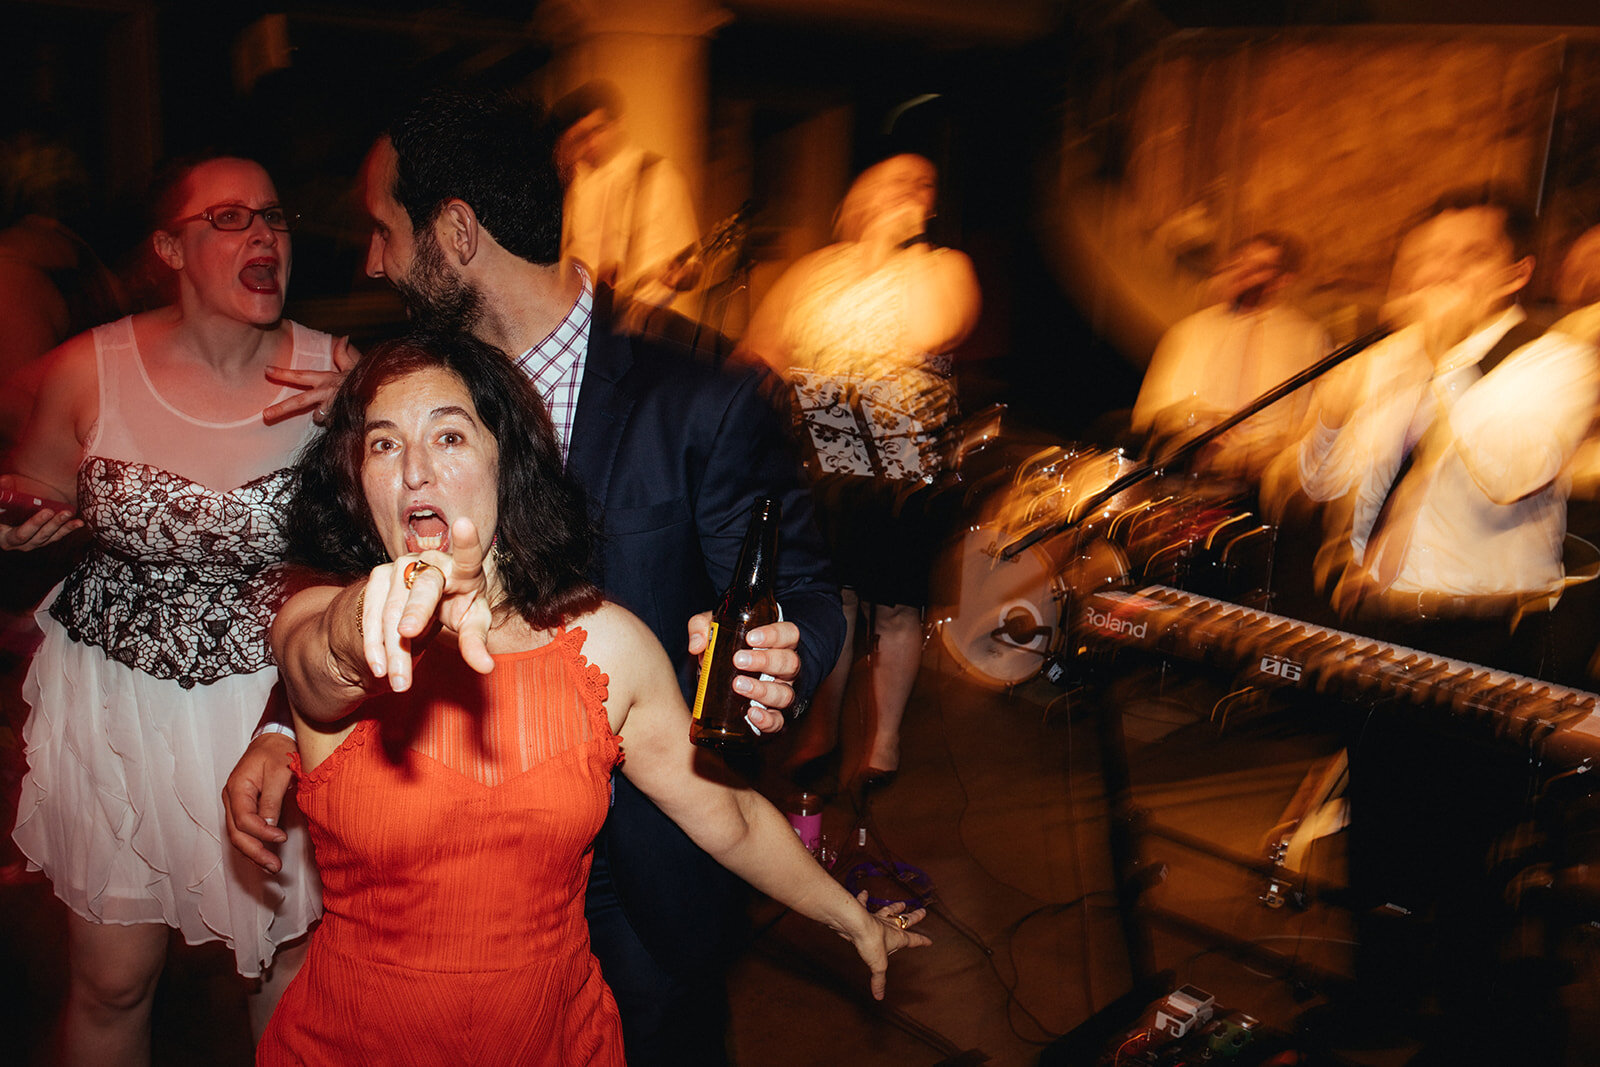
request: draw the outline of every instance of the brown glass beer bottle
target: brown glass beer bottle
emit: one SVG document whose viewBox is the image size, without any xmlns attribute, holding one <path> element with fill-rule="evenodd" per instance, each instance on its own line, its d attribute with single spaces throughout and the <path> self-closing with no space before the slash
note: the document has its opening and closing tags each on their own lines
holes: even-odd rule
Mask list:
<svg viewBox="0 0 1600 1067">
<path fill-rule="evenodd" d="M 732 690 L 732 681 L 739 672 L 732 661 L 736 652 L 749 647 L 745 636 L 754 628 L 778 621 L 781 614 L 773 591 L 780 506 L 776 498 L 764 496 L 756 500 L 732 581 L 713 615 L 709 643 L 701 659 L 701 669 L 692 712 L 690 738 L 695 744 L 715 748 L 744 748 L 760 735 L 745 719 L 750 700 Z"/>
</svg>

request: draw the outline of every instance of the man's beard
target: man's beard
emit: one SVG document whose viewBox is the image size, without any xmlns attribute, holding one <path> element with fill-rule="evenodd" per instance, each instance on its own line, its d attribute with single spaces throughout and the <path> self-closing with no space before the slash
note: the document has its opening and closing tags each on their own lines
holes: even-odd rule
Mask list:
<svg viewBox="0 0 1600 1067">
<path fill-rule="evenodd" d="M 482 298 L 478 289 L 466 283 L 447 266 L 436 236 L 428 229 L 424 229 L 417 241 L 416 255 L 405 279 L 394 279 L 394 284 L 413 323 L 421 327 L 472 333 L 482 317 Z"/>
</svg>

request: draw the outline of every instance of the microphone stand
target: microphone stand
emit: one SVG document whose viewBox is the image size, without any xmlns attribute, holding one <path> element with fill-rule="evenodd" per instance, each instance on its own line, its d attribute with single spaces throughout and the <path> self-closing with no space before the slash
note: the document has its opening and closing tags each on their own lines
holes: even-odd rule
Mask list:
<svg viewBox="0 0 1600 1067">
<path fill-rule="evenodd" d="M 1081 516 L 1087 515 L 1126 489 L 1152 476 L 1162 469 L 1190 457 L 1208 444 L 1253 415 L 1312 381 L 1389 335 L 1393 327 L 1381 324 L 1325 356 L 1315 363 L 1266 391 L 1226 418 L 1163 452 L 1155 461 L 1143 461 L 1070 509 L 1064 518 L 1032 532 L 1005 546 L 998 553 L 998 559 L 1009 561 L 1039 542 L 1064 532 L 1079 522 Z"/>
</svg>

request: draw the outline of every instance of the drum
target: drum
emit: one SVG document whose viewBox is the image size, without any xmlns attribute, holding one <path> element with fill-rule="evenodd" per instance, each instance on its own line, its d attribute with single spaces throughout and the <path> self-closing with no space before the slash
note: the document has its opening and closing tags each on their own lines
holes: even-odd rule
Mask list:
<svg viewBox="0 0 1600 1067">
<path fill-rule="evenodd" d="M 1119 450 L 1107 450 L 1089 446 L 1052 446 L 1036 453 L 1018 465 L 1012 485 L 995 509 L 995 520 L 1016 538 L 1048 528 L 1078 523 L 1093 524 L 1123 511 L 1140 492 L 1133 486 L 1108 500 L 1098 502 L 1091 516 L 1085 508 L 1098 494 L 1139 465 Z"/>
<path fill-rule="evenodd" d="M 999 553 L 1014 540 L 997 524 L 990 522 L 969 526 L 942 563 L 949 601 L 934 619 L 942 644 L 963 672 L 990 688 L 1008 688 L 1032 680 L 1063 645 L 1065 625 L 1075 597 L 1123 584 L 1127 571 L 1120 549 L 1101 537 L 1076 531 L 1045 540 L 1004 560 Z"/>
<path fill-rule="evenodd" d="M 1167 585 L 1232 601 L 1249 602 L 1263 593 L 1269 583 L 1275 531 L 1251 512 L 1248 487 L 1239 483 L 1192 477 L 1163 477 L 1148 482 L 1147 499 L 1123 510 L 1106 529 L 1106 536 L 1124 550 L 1129 568 L 1138 581 Z"/>
<path fill-rule="evenodd" d="M 1082 445 L 1056 445 L 1038 450 L 1017 462 L 1009 483 L 987 500 L 976 523 L 969 524 L 945 551 L 934 575 L 931 618 L 945 647 L 963 671 L 989 687 L 1004 688 L 1027 682 L 1042 671 L 1049 657 L 1062 647 L 1064 623 L 1073 596 L 1123 583 L 1127 572 L 1123 551 L 1097 534 L 1101 519 L 1121 512 L 1122 495 L 1097 507 L 1087 522 L 1079 513 L 1086 502 L 1136 465 L 1120 452 Z M 1003 559 L 1004 550 L 1036 537 L 1038 542 Z"/>
<path fill-rule="evenodd" d="M 965 480 L 979 480 L 1003 462 L 1002 449 L 1005 439 L 1004 430 L 1007 408 L 1005 404 L 994 404 L 964 417 L 946 428 L 942 437 L 943 470 L 948 475 Z"/>
</svg>

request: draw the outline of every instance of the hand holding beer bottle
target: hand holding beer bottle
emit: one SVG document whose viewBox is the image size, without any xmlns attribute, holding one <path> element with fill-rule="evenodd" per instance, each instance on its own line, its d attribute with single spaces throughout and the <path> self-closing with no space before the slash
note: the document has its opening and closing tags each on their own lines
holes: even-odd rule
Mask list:
<svg viewBox="0 0 1600 1067">
<path fill-rule="evenodd" d="M 746 634 L 753 629 L 779 620 L 781 614 L 773 591 L 780 506 L 776 498 L 764 496 L 756 500 L 732 581 L 712 617 L 708 646 L 702 656 L 700 676 L 692 712 L 690 738 L 695 744 L 715 748 L 743 748 L 753 743 L 760 733 L 745 719 L 749 699 L 735 692 L 732 685 L 735 674 L 734 655 L 749 646 Z"/>
</svg>

